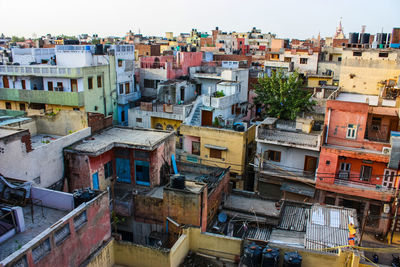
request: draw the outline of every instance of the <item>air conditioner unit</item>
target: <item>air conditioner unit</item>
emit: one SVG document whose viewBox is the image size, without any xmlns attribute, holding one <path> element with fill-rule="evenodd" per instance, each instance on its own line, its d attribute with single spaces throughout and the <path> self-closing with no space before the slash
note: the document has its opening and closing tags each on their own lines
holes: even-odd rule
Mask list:
<svg viewBox="0 0 400 267">
<path fill-rule="evenodd" d="M 382 152 L 382 154 L 386 155 L 390 155 L 391 153 L 391 148 L 389 147 L 383 147 Z"/>
</svg>

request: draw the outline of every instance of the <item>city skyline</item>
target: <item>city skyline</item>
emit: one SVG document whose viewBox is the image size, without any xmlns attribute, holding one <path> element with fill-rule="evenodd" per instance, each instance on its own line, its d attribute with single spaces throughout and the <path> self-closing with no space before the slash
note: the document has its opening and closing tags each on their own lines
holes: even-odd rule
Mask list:
<svg viewBox="0 0 400 267">
<path fill-rule="evenodd" d="M 194 12 L 192 5 L 180 0 L 166 2 L 162 1 L 156 1 L 137 3 L 121 0 L 114 1 L 112 6 L 106 1 L 88 2 L 70 1 L 68 5 L 62 6 L 48 0 L 11 2 L 0 1 L 0 9 L 9 11 L 0 18 L 0 24 L 7 25 L 0 32 L 8 36 L 18 35 L 28 38 L 45 35 L 49 33 L 53 35 L 77 35 L 85 33 L 91 35 L 96 33 L 100 36 L 123 36 L 130 30 L 148 36 L 165 36 L 165 32 L 173 31 L 175 36 L 182 32 L 189 32 L 193 27 L 202 32 L 209 32 L 217 26 L 223 31 L 230 32 L 246 32 L 255 27 L 263 32 L 275 33 L 280 38 L 292 38 L 305 39 L 317 36 L 320 31 L 321 37 L 332 36 L 341 18 L 346 36 L 350 32 L 361 32 L 361 25 L 366 25 L 366 32 L 373 34 L 380 32 L 390 32 L 392 28 L 396 26 L 396 11 L 400 5 L 399 1 L 391 0 L 386 0 L 384 4 L 371 2 L 369 7 L 365 8 L 365 1 L 357 0 L 349 3 L 343 0 L 337 1 L 317 2 L 309 0 L 298 3 L 298 1 L 290 0 L 286 2 L 287 9 L 279 3 L 267 1 L 254 1 L 243 3 L 236 0 L 215 2 L 205 1 Z M 9 14 L 18 14 L 18 20 L 12 20 L 14 16 Z M 387 5 L 394 8 L 387 9 Z"/>
</svg>

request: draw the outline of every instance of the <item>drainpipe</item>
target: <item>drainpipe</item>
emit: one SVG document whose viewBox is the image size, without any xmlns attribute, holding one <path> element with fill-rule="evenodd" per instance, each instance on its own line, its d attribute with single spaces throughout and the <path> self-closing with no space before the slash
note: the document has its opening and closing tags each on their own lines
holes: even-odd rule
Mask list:
<svg viewBox="0 0 400 267">
<path fill-rule="evenodd" d="M 328 118 L 327 129 L 325 135 L 325 144 L 327 144 L 328 138 L 329 128 L 330 124 L 331 112 L 331 108 L 328 108 Z"/>
</svg>

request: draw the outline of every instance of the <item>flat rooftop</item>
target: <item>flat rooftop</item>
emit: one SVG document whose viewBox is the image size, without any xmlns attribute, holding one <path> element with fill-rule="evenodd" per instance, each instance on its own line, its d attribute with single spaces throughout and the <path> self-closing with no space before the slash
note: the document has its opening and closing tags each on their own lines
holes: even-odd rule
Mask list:
<svg viewBox="0 0 400 267">
<path fill-rule="evenodd" d="M 0 128 L 0 139 L 3 138 L 13 135 L 22 131 L 23 130 L 13 129 Z"/>
<path fill-rule="evenodd" d="M 31 142 L 33 150 L 34 149 L 43 145 L 49 144 L 50 143 L 62 137 L 62 136 L 47 134 L 38 134 L 36 135 L 31 137 Z"/>
<path fill-rule="evenodd" d="M 119 146 L 134 148 L 139 148 L 145 150 L 154 150 L 158 144 L 173 134 L 173 133 L 164 131 L 149 129 L 124 128 L 122 127 L 112 127 L 85 139 L 73 145 L 68 149 L 69 151 L 80 152 L 92 155 L 97 155 L 109 150 L 115 146 Z"/>
<path fill-rule="evenodd" d="M 34 205 L 33 208 L 33 222 L 32 217 L 31 207 L 32 206 L 28 205 L 23 208 L 23 212 L 26 230 L 24 232 L 20 232 L 0 244 L 0 261 L 1 261 L 19 249 L 34 238 L 63 217 L 70 212 L 51 208 Z"/>
<path fill-rule="evenodd" d="M 367 103 L 371 106 L 378 106 L 379 96 L 375 95 L 364 95 L 360 94 L 350 93 L 341 92 L 336 98 L 335 100 L 352 102 L 359 103 Z M 391 107 L 395 107 L 396 103 L 396 101 L 395 100 L 391 100 L 383 99 L 382 102 L 382 106 Z"/>
<path fill-rule="evenodd" d="M 224 209 L 228 209 L 246 213 L 254 213 L 259 216 L 275 217 L 280 218 L 280 210 L 275 207 L 275 202 L 271 201 L 254 198 L 230 194 L 224 204 Z"/>
</svg>

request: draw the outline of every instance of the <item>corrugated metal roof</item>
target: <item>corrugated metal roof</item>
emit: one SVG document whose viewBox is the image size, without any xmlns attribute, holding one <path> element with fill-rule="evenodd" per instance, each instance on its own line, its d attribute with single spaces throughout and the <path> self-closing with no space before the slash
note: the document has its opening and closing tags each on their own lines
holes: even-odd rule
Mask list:
<svg viewBox="0 0 400 267">
<path fill-rule="evenodd" d="M 311 209 L 306 229 L 305 246 L 308 249 L 317 249 L 340 246 L 348 244 L 348 236 L 349 238 L 348 225 L 351 223 L 358 227 L 357 215 L 356 210 L 347 208 L 330 206 L 322 206 L 318 204 L 314 204 Z"/>
<path fill-rule="evenodd" d="M 271 229 L 267 228 L 254 228 L 252 227 L 247 230 L 246 237 L 248 239 L 257 240 L 261 240 L 268 241 L 270 238 L 271 233 Z"/>
<path fill-rule="evenodd" d="M 301 231 L 306 231 L 306 229 L 307 221 L 309 217 L 310 207 L 304 206 L 305 205 L 291 204 L 287 203 L 286 205 L 285 203 L 282 213 L 282 215 L 278 228 L 286 230 Z"/>
</svg>

